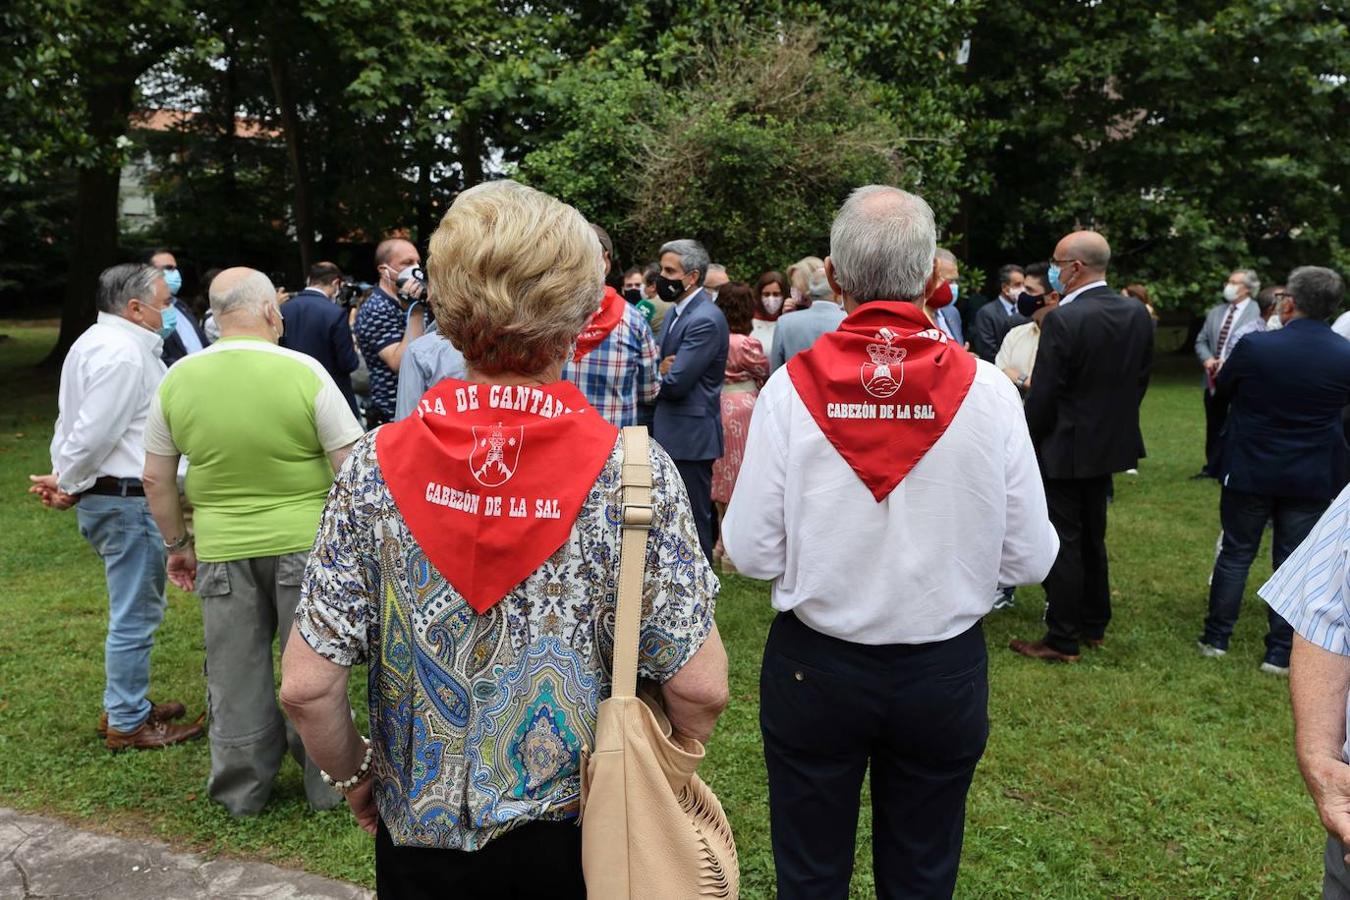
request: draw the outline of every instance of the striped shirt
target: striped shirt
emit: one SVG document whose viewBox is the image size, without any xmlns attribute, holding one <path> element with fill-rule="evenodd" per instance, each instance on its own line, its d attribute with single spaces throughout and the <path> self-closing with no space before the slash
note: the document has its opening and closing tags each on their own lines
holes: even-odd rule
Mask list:
<svg viewBox="0 0 1350 900">
<path fill-rule="evenodd" d="M 1350 656 L 1350 486 L 1347 486 L 1331 504 L 1304 541 L 1274 574 L 1270 580 L 1258 590 L 1258 595 L 1286 620 L 1301 637 L 1324 650 L 1344 656 Z M 1343 753 L 1350 762 L 1350 701 L 1347 705 L 1347 743 Z"/>
<path fill-rule="evenodd" d="M 617 427 L 638 424 L 637 405 L 654 403 L 659 387 L 659 350 L 652 332 L 641 312 L 633 306 L 626 304 L 623 316 L 611 332 L 597 347 L 578 362 L 569 362 L 562 372 L 563 377 L 576 385 L 602 417 Z"/>
</svg>

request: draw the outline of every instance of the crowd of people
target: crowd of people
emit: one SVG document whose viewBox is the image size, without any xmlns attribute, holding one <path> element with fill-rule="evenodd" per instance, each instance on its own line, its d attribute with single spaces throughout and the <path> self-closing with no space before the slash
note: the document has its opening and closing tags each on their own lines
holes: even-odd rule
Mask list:
<svg viewBox="0 0 1350 900">
<path fill-rule="evenodd" d="M 547 867 L 551 893 L 582 897 L 579 754 L 593 741 L 598 702 L 608 695 L 625 465 L 620 428 L 650 430 L 651 497 L 638 667 L 659 695 L 676 740 L 705 744 L 728 700 L 727 659 L 714 621 L 720 568 L 771 582 L 775 616 L 764 651 L 759 701 L 779 897 L 844 897 L 851 877 L 861 781 L 869 772 L 877 896 L 950 896 L 958 872 L 968 791 L 989 731 L 986 645 L 980 623 L 1025 584 L 1045 585 L 1045 633 L 1009 646 L 1029 658 L 1067 664 L 1105 646 L 1112 610 L 1105 532 L 1114 474 L 1134 471 L 1145 451 L 1138 417 L 1152 368 L 1157 314 L 1146 286 L 1109 287 L 1110 245 L 1097 231 L 1067 233 L 1046 260 L 1000 267 L 995 297 L 975 304 L 923 198 L 877 184 L 853 191 L 834 220 L 827 254 L 756 275 L 729 271 L 691 238 L 662 243 L 652 264 L 617 273 L 611 236 L 558 199 L 507 180 L 463 191 L 422 252 L 397 236 L 375 248 L 379 280 L 358 303 L 337 303 L 351 283 L 332 262 L 312 265 L 306 288 L 288 297 L 262 272 L 239 266 L 213 274 L 205 323 L 178 296 L 183 280 L 170 250 L 101 273 L 95 323 L 72 347 L 62 371 L 50 474 L 33 476 L 31 491 L 52 509 L 75 508 L 81 532 L 104 563 L 110 604 L 101 736 L 110 750 L 155 749 L 209 734 L 208 795 L 238 816 L 262 811 L 287 751 L 303 766 L 306 797 L 315 810 L 346 803 L 374 837 L 380 896 L 424 896 L 448 881 L 528 897 Z M 1264 527 L 1274 521 L 1276 577 L 1261 592 L 1271 605 L 1263 671 L 1293 675 L 1300 763 L 1330 832 L 1327 881 L 1348 885 L 1350 768 L 1340 759 L 1350 675 L 1350 593 L 1346 592 L 1350 464 L 1341 416 L 1350 405 L 1350 344 L 1327 324 L 1345 298 L 1338 274 L 1305 266 L 1266 292 L 1251 269 L 1234 270 L 1197 338 L 1208 432 L 1202 473 L 1221 482 L 1221 535 L 1199 651 L 1224 656 Z M 180 700 L 150 700 L 150 650 L 165 609 L 165 579 L 202 597 L 208 710 L 191 722 Z M 368 665 L 370 738 L 357 732 L 345 689 L 353 665 Z M 274 641 L 284 650 L 280 711 L 272 666 Z"/>
</svg>

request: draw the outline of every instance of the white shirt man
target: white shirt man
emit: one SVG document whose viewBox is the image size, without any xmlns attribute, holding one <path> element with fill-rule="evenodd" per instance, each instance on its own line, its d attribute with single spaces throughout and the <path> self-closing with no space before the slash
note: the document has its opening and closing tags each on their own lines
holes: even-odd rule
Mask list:
<svg viewBox="0 0 1350 900">
<path fill-rule="evenodd" d="M 871 186 L 853 192 L 836 218 L 826 272 L 850 314 L 840 326 L 774 373 L 756 402 L 737 488 L 722 526 L 725 550 L 741 573 L 773 581 L 772 604 L 780 613 L 770 631 L 761 678 L 761 710 L 779 897 L 843 896 L 852 867 L 859 787 L 870 767 L 874 807 L 897 811 L 873 822 L 873 848 L 878 896 L 951 896 L 959 859 L 965 797 L 988 735 L 986 653 L 978 622 L 993 606 L 995 586 L 1037 582 L 1049 571 L 1058 549 L 1018 393 L 1002 373 L 967 353 L 924 316 L 922 303 L 942 281 L 936 263 L 932 211 L 922 199 L 891 187 Z M 944 759 L 940 775 L 921 761 Z"/>
<path fill-rule="evenodd" d="M 148 699 L 152 640 L 165 611 L 165 546 L 148 508 L 140 476 L 144 462 L 143 439 L 151 400 L 167 369 L 161 359 L 163 335 L 172 331 L 164 314 L 172 300 L 162 275 L 149 265 L 129 264 L 111 267 L 100 274 L 97 299 L 98 321 L 76 340 L 63 363 L 58 400 L 59 411 L 51 447 L 52 475 L 30 477 L 33 492 L 50 508 L 64 509 L 76 505 L 80 530 L 105 564 L 109 599 L 109 622 L 105 653 L 104 714 L 98 727 L 109 749 L 156 749 L 202 735 L 201 724 L 173 725 L 187 710 L 176 700 L 156 705 Z"/>
</svg>

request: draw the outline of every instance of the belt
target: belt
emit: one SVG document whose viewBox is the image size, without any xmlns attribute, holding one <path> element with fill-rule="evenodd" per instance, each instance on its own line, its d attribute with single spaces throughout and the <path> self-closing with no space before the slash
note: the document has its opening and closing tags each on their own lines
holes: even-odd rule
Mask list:
<svg viewBox="0 0 1350 900">
<path fill-rule="evenodd" d="M 107 476 L 97 478 L 92 486 L 82 493 L 84 494 L 103 495 L 127 497 L 144 497 L 145 493 L 141 480 L 136 478 L 119 478 Z"/>
</svg>

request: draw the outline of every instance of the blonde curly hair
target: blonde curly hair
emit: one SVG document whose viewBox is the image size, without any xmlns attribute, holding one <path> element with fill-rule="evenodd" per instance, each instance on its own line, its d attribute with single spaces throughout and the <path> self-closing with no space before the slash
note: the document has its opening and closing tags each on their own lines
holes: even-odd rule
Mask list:
<svg viewBox="0 0 1350 900">
<path fill-rule="evenodd" d="M 603 260 L 599 239 L 579 211 L 540 191 L 507 179 L 483 183 L 458 195 L 430 240 L 427 274 L 431 308 L 441 333 L 464 355 L 467 364 L 478 373 L 535 375 L 565 356 L 592 313 L 599 308 L 603 290 Z"/>
</svg>

